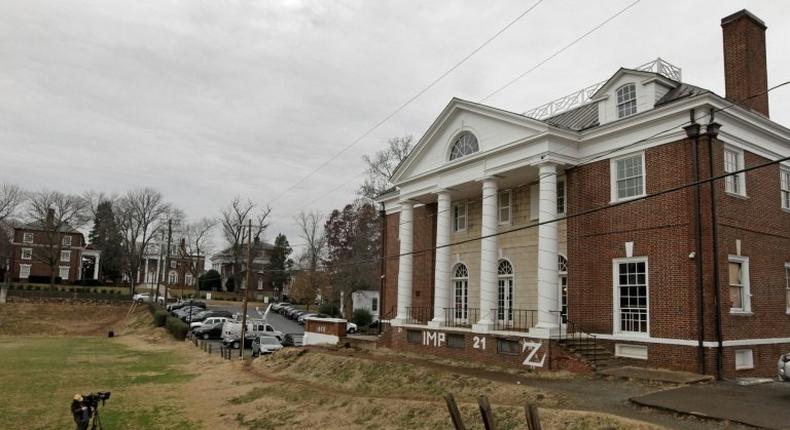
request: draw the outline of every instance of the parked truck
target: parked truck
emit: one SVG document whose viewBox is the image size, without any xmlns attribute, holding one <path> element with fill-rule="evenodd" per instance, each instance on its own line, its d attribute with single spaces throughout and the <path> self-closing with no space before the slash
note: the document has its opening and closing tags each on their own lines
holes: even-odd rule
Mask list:
<svg viewBox="0 0 790 430">
<path fill-rule="evenodd" d="M 260 319 L 246 320 L 247 326 L 246 331 L 247 336 L 258 335 L 265 335 L 277 338 L 279 341 L 283 341 L 283 332 L 274 329 L 271 325 Z M 241 333 L 242 324 L 240 321 L 228 320 L 223 324 L 222 331 L 222 338 L 228 338 L 232 337 L 241 338 Z"/>
</svg>

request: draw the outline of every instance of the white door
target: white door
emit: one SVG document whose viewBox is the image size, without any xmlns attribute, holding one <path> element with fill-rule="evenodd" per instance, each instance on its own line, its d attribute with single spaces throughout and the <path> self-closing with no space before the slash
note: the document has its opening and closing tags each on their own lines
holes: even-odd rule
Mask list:
<svg viewBox="0 0 790 430">
<path fill-rule="evenodd" d="M 510 325 L 513 321 L 513 277 L 508 277 L 498 279 L 498 291 L 497 314 L 497 321 L 505 325 Z"/>
</svg>

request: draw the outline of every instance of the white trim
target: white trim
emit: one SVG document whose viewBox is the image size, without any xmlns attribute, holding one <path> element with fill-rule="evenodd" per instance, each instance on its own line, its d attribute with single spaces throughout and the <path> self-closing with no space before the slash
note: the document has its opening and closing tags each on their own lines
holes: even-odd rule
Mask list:
<svg viewBox="0 0 790 430">
<path fill-rule="evenodd" d="M 730 307 L 730 314 L 752 314 L 751 303 L 750 278 L 749 265 L 749 257 L 734 255 L 728 255 L 728 263 L 739 263 L 741 265 L 742 279 L 742 308 L 734 308 Z M 729 279 L 729 264 L 728 264 L 727 273 L 727 289 L 728 295 L 730 286 Z"/>
<path fill-rule="evenodd" d="M 34 243 L 34 233 L 30 232 L 23 232 L 23 237 L 22 242 L 27 244 L 31 244 Z M 27 240 L 29 236 L 30 240 Z"/>
<path fill-rule="evenodd" d="M 684 346 L 695 347 L 699 345 L 699 341 L 692 339 L 684 339 L 662 338 L 633 336 L 617 334 L 597 333 L 592 333 L 592 335 L 599 339 L 625 342 L 648 343 Z M 722 346 L 727 347 L 758 345 L 790 344 L 790 337 L 785 338 L 773 338 L 751 339 L 728 340 L 722 341 Z M 703 346 L 707 348 L 714 348 L 718 346 L 717 341 L 704 341 Z"/>
<path fill-rule="evenodd" d="M 636 338 L 650 338 L 650 307 L 649 266 L 648 257 L 644 256 L 638 257 L 616 258 L 612 260 L 612 274 L 613 296 L 613 333 L 617 335 L 624 335 Z M 645 267 L 646 308 L 647 312 L 646 323 L 646 332 L 624 332 L 620 330 L 620 308 L 619 285 L 619 269 L 617 265 L 630 262 L 639 263 L 644 261 Z"/>
<path fill-rule="evenodd" d="M 71 262 L 71 250 L 61 250 L 59 262 Z M 67 253 L 68 257 L 66 258 L 64 258 L 64 253 Z"/>
<path fill-rule="evenodd" d="M 63 280 L 68 280 L 70 276 L 70 266 L 59 266 L 58 276 Z M 63 276 L 63 273 L 65 269 L 66 275 L 67 276 Z"/>
<path fill-rule="evenodd" d="M 732 176 L 725 177 L 725 192 L 732 195 L 743 197 L 747 197 L 745 171 Z M 724 173 L 730 172 L 726 168 L 726 157 L 728 152 L 734 154 L 736 164 L 733 171 L 738 171 L 744 169 L 745 164 L 744 153 L 744 149 L 739 148 L 725 143 L 722 154 L 723 159 Z M 738 187 L 738 191 L 732 191 L 727 189 L 728 183 L 727 179 L 732 178 L 737 180 Z"/>
<path fill-rule="evenodd" d="M 790 167 L 780 166 L 780 204 L 782 208 L 786 210 L 790 210 Z M 788 193 L 787 195 L 784 193 Z"/>
<path fill-rule="evenodd" d="M 62 246 L 67 247 L 71 247 L 72 245 L 72 236 L 68 235 L 64 235 L 62 239 Z"/>
<path fill-rule="evenodd" d="M 626 201 L 646 196 L 647 182 L 645 151 L 641 150 L 618 156 L 610 159 L 610 202 L 613 203 Z M 636 195 L 622 198 L 618 198 L 617 180 L 617 162 L 621 160 L 637 157 L 635 156 L 641 156 L 642 184 L 642 192 Z"/>
<path fill-rule="evenodd" d="M 736 350 L 734 354 L 735 362 L 735 370 L 741 370 L 754 369 L 753 350 L 751 349 L 742 349 L 740 350 Z M 745 357 L 741 357 L 740 359 L 742 363 L 739 366 L 739 355 L 745 355 Z"/>
<path fill-rule="evenodd" d="M 21 250 L 21 254 L 20 259 L 23 260 L 32 260 L 33 248 L 22 248 Z"/>
<path fill-rule="evenodd" d="M 19 270 L 20 279 L 28 279 L 30 275 L 31 268 L 32 264 L 20 264 L 20 272 Z M 27 272 L 26 276 L 22 276 L 23 272 L 23 270 Z"/>
</svg>

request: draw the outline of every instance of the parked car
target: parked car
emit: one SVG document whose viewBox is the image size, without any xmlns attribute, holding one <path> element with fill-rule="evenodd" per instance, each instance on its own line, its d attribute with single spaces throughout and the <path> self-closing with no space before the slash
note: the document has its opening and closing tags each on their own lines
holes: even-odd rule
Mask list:
<svg viewBox="0 0 790 430">
<path fill-rule="evenodd" d="M 206 310 L 194 318 L 194 321 L 204 320 L 211 317 L 223 317 L 229 319 L 233 319 L 233 313 L 223 310 Z"/>
<path fill-rule="evenodd" d="M 212 325 L 218 323 L 223 323 L 230 318 L 224 317 L 209 317 L 196 321 L 190 323 L 190 327 L 194 329 L 195 328 L 205 325 Z"/>
<path fill-rule="evenodd" d="M 356 324 L 352 322 L 347 322 L 346 328 L 346 332 L 350 334 L 356 333 L 358 330 L 358 328 Z"/>
<path fill-rule="evenodd" d="M 195 315 L 200 312 L 204 310 L 203 309 L 198 307 L 184 307 L 173 311 L 173 316 L 177 317 L 183 320 L 184 319 L 190 314 L 190 312 Z"/>
<path fill-rule="evenodd" d="M 220 323 L 207 324 L 197 327 L 193 330 L 193 334 L 197 337 L 205 340 L 212 339 L 218 339 L 222 338 L 222 330 L 223 322 L 218 322 Z"/>
<path fill-rule="evenodd" d="M 132 301 L 139 304 L 146 303 L 152 303 L 155 297 L 148 293 L 138 293 L 132 296 Z M 165 304 L 165 300 L 163 296 L 159 296 L 157 299 L 157 303 L 161 304 Z"/>
<path fill-rule="evenodd" d="M 188 306 L 193 306 L 205 309 L 207 305 L 203 302 L 195 300 L 185 300 L 183 301 L 179 301 L 168 306 L 168 310 L 173 311 Z"/>
<path fill-rule="evenodd" d="M 240 349 L 241 345 L 240 336 L 231 335 L 223 337 L 223 341 L 222 342 L 225 347 L 229 347 L 233 349 Z M 258 335 L 250 333 L 245 335 L 245 341 L 244 345 L 245 349 L 247 348 L 251 348 L 253 341 Z"/>
<path fill-rule="evenodd" d="M 306 313 L 302 313 L 297 319 L 297 322 L 302 325 L 306 324 L 305 323 L 305 318 L 309 317 L 313 317 L 319 314 L 314 313 L 311 313 L 305 312 Z"/>
<path fill-rule="evenodd" d="M 281 303 L 276 303 L 272 304 L 272 311 L 278 312 L 279 314 L 280 309 L 284 307 L 290 306 L 290 303 L 284 302 L 279 302 Z"/>
<path fill-rule="evenodd" d="M 783 381 L 790 382 L 790 353 L 781 355 L 777 364 L 778 372 L 778 380 Z"/>
<path fill-rule="evenodd" d="M 299 347 L 303 346 L 303 334 L 293 333 L 289 333 L 284 335 L 283 344 L 285 346 L 292 346 Z"/>
<path fill-rule="evenodd" d="M 263 354 L 268 354 L 278 350 L 283 347 L 280 341 L 273 337 L 263 335 L 265 336 L 258 336 L 254 339 L 251 347 L 253 356 L 257 356 Z"/>
</svg>

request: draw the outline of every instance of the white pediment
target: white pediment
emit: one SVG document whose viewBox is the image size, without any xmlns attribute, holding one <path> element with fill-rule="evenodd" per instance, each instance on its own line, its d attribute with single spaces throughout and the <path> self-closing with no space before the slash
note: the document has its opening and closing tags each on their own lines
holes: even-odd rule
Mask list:
<svg viewBox="0 0 790 430">
<path fill-rule="evenodd" d="M 396 185 L 410 179 L 445 167 L 450 168 L 454 165 L 460 165 L 478 155 L 489 153 L 497 149 L 548 131 L 548 126 L 542 122 L 517 114 L 457 99 L 453 99 L 416 145 L 412 152 L 396 171 L 392 179 Z M 478 153 L 450 161 L 450 150 L 458 136 L 465 132 L 471 133 L 476 137 L 479 148 Z"/>
<path fill-rule="evenodd" d="M 670 90 L 679 84 L 657 73 L 621 68 L 590 98 L 598 103 L 599 123 L 601 125 L 620 119 L 617 108 L 617 90 L 625 85 L 634 84 L 636 95 L 636 113 L 644 112 L 654 108 L 656 102 Z"/>
</svg>

